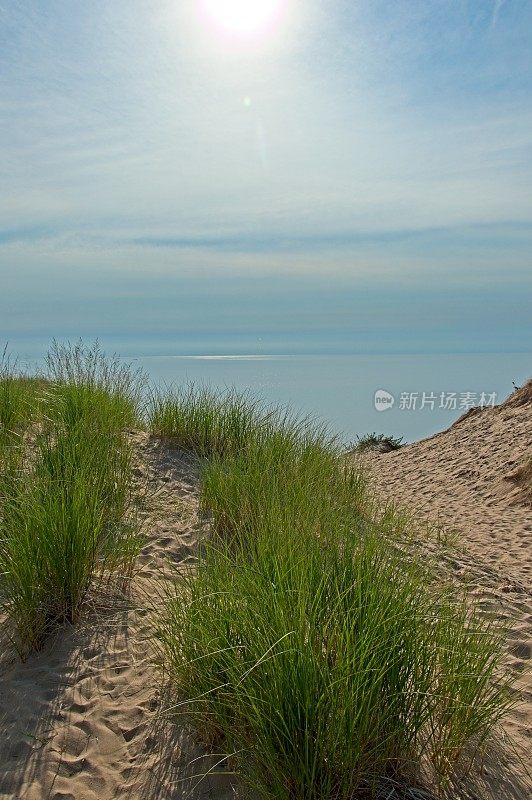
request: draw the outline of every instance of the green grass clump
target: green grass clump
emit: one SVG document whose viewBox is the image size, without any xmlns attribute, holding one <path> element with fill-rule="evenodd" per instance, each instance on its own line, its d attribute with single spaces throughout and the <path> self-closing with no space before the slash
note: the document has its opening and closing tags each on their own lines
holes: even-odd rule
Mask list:
<svg viewBox="0 0 532 800">
<path fill-rule="evenodd" d="M 309 434 L 308 425 L 292 425 L 290 420 L 282 420 L 278 427 L 271 423 L 257 430 L 254 438 L 244 451 L 232 453 L 226 457 L 214 457 L 203 468 L 201 504 L 213 514 L 213 527 L 216 532 L 247 539 L 254 538 L 257 529 L 268 529 L 274 532 L 290 528 L 295 536 L 298 529 L 305 533 L 312 532 L 316 537 L 326 536 L 331 526 L 346 533 L 354 527 L 358 529 L 366 524 L 369 501 L 365 477 L 362 473 L 340 464 L 340 449 L 334 441 L 318 430 L 314 438 Z"/>
<path fill-rule="evenodd" d="M 132 454 L 123 425 L 134 420 L 139 399 L 133 394 L 134 378 L 127 376 L 120 365 L 107 363 L 100 349 L 54 345 L 49 355 L 44 398 L 33 439 L 19 447 L 17 459 L 4 457 L 0 478 L 0 602 L 10 621 L 11 637 L 21 656 L 40 646 L 51 629 L 58 624 L 75 621 L 91 588 L 105 584 L 124 591 L 141 543 L 131 510 L 131 478 Z"/>
<path fill-rule="evenodd" d="M 394 538 L 397 526 L 391 514 L 376 519 L 363 476 L 343 464 L 337 445 L 323 430 L 276 413 L 259 420 L 256 403 L 250 407 L 248 432 L 237 448 L 216 447 L 203 471 L 202 505 L 212 513 L 213 538 L 203 545 L 198 568 L 179 579 L 159 631 L 165 662 L 180 694 L 176 708 L 189 715 L 206 741 L 225 751 L 246 785 L 263 797 L 278 800 L 340 800 L 375 796 L 387 785 L 419 782 L 428 763 L 439 780 L 446 780 L 468 747 L 480 748 L 509 702 L 505 684 L 495 680 L 501 661 L 502 632 L 433 579 L 430 565 Z M 179 428 L 205 455 L 205 422 L 180 407 Z M 208 418 L 208 431 L 217 430 L 214 414 Z"/>
<path fill-rule="evenodd" d="M 297 419 L 281 408 L 267 407 L 247 394 L 231 391 L 219 394 L 208 388 L 190 385 L 183 390 L 154 398 L 149 417 L 149 428 L 156 434 L 170 437 L 181 446 L 192 450 L 205 459 L 202 477 L 202 506 L 214 514 L 214 524 L 218 532 L 225 530 L 235 531 L 237 520 L 239 532 L 252 530 L 258 519 L 270 519 L 275 526 L 290 520 L 303 528 L 310 525 L 317 531 L 320 523 L 320 506 L 331 513 L 331 496 L 335 498 L 336 517 L 348 525 L 353 514 L 369 504 L 365 479 L 362 473 L 339 467 L 342 450 L 340 443 L 323 428 L 306 419 Z M 243 485 L 247 494 L 243 502 Z"/>
<path fill-rule="evenodd" d="M 182 447 L 193 451 L 203 457 L 219 456 L 242 449 L 250 439 L 256 435 L 257 429 L 265 425 L 268 417 L 262 410 L 259 403 L 246 394 L 230 391 L 220 394 L 207 387 L 199 387 L 191 384 L 167 393 L 154 393 L 148 412 L 148 427 L 156 435 L 171 438 Z"/>
<path fill-rule="evenodd" d="M 142 412 L 142 392 L 145 382 L 145 376 L 141 369 L 133 370 L 131 365 L 120 361 L 118 357 L 107 357 L 101 350 L 97 341 L 90 347 L 81 342 L 61 344 L 54 341 L 46 357 L 46 374 L 51 386 L 48 401 L 47 415 L 53 420 L 71 428 L 83 422 L 97 423 L 99 428 L 124 432 L 127 428 L 140 427 Z"/>
<path fill-rule="evenodd" d="M 291 536 L 285 529 L 276 537 L 258 535 L 244 556 L 208 544 L 198 573 L 179 588 L 182 593 L 171 603 L 162 633 L 169 667 L 178 685 L 183 706 L 207 741 L 232 754 L 238 774 L 262 796 L 276 798 L 344 798 L 371 795 L 386 781 L 418 783 L 424 754 L 443 777 L 448 774 L 466 743 L 472 740 L 479 746 L 505 703 L 501 688 L 491 684 L 496 636 L 480 619 L 468 621 L 463 608 L 444 607 L 426 591 L 424 571 L 385 551 L 375 536 L 343 548 L 319 540 Z"/>
<path fill-rule="evenodd" d="M 9 357 L 5 348 L 0 361 L 0 456 L 4 448 L 14 444 L 25 432 L 31 423 L 39 414 L 42 403 L 42 397 L 47 383 L 43 378 L 26 374 L 19 370 L 16 362 Z"/>
<path fill-rule="evenodd" d="M 358 436 L 356 442 L 352 448 L 354 451 L 362 452 L 373 449 L 380 449 L 384 452 L 397 450 L 404 446 L 403 439 L 402 437 L 395 437 L 383 434 L 378 434 L 374 433 L 366 434 L 362 436 Z"/>
<path fill-rule="evenodd" d="M 98 432 L 77 428 L 63 433 L 54 439 L 49 435 L 39 437 L 34 465 L 3 486 L 0 550 L 0 568 L 4 576 L 0 586 L 4 605 L 15 627 L 17 648 L 22 653 L 40 646 L 52 627 L 65 621 L 74 622 L 92 584 L 120 566 L 124 580 L 131 570 L 130 551 L 136 531 L 125 518 L 129 499 L 130 454 L 119 442 L 107 440 Z"/>
</svg>

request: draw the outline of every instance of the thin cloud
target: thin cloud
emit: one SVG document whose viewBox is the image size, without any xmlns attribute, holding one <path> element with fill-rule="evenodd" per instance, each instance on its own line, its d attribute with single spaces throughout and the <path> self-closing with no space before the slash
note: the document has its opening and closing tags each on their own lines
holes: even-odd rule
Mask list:
<svg viewBox="0 0 532 800">
<path fill-rule="evenodd" d="M 530 282 L 526 256 L 532 233 L 532 106 L 532 71 L 522 31 L 532 24 L 530 3 L 510 14 L 501 0 L 487 6 L 480 32 L 476 3 L 434 4 L 409 0 L 393 4 L 308 2 L 295 29 L 287 32 L 281 47 L 253 52 L 217 52 L 211 40 L 186 25 L 195 4 L 122 0 L 69 10 L 66 4 L 0 3 L 0 151 L 2 277 L 8 266 L 15 271 L 1 291 L 5 304 L 38 274 L 55 274 L 54 286 L 68 278 L 104 283 L 113 275 L 193 277 L 204 286 L 206 273 L 234 276 L 295 274 L 299 280 L 319 274 L 390 284 L 429 282 L 434 291 L 466 281 Z M 505 36 L 486 37 L 484 28 L 505 22 Z"/>
<path fill-rule="evenodd" d="M 493 29 L 496 25 L 498 21 L 499 15 L 503 5 L 504 5 L 505 0 L 495 0 L 491 19 L 491 23 L 490 27 Z"/>
</svg>

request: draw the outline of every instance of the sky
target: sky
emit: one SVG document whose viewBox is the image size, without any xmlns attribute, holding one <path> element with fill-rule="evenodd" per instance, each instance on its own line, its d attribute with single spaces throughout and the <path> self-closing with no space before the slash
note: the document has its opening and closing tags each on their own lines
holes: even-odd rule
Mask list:
<svg viewBox="0 0 532 800">
<path fill-rule="evenodd" d="M 278 352 L 532 352 L 532 1 L 521 0 L 255 0 L 259 15 L 275 4 L 273 19 L 253 32 L 237 30 L 253 1 L 225 0 L 0 0 L 0 340 L 34 351 L 52 338 L 98 338 L 127 353 Z"/>
</svg>

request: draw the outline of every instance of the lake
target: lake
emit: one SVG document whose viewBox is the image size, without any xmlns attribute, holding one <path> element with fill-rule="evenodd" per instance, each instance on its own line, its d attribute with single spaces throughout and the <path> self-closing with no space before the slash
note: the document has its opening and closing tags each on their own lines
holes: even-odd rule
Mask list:
<svg viewBox="0 0 532 800">
<path fill-rule="evenodd" d="M 513 390 L 513 382 L 519 386 L 532 375 L 532 354 L 524 353 L 478 354 L 364 355 L 254 355 L 140 356 L 133 360 L 148 372 L 154 384 L 161 386 L 189 382 L 207 383 L 217 387 L 232 387 L 249 390 L 269 402 L 286 404 L 303 414 L 312 414 L 325 421 L 348 442 L 365 433 L 374 432 L 402 436 L 407 442 L 426 437 L 448 426 L 473 404 L 500 402 Z M 380 390 L 386 401 L 376 408 L 375 395 Z M 390 394 L 394 401 L 385 399 Z"/>
</svg>

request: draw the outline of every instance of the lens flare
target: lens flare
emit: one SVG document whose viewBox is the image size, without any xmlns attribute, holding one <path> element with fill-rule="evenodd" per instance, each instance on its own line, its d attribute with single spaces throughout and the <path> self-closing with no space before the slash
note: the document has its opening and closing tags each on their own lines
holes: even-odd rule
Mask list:
<svg viewBox="0 0 532 800">
<path fill-rule="evenodd" d="M 268 33 L 275 25 L 281 14 L 284 3 L 283 0 L 202 0 L 203 10 L 208 20 L 221 30 L 231 35 L 244 38 L 257 36 Z"/>
</svg>

